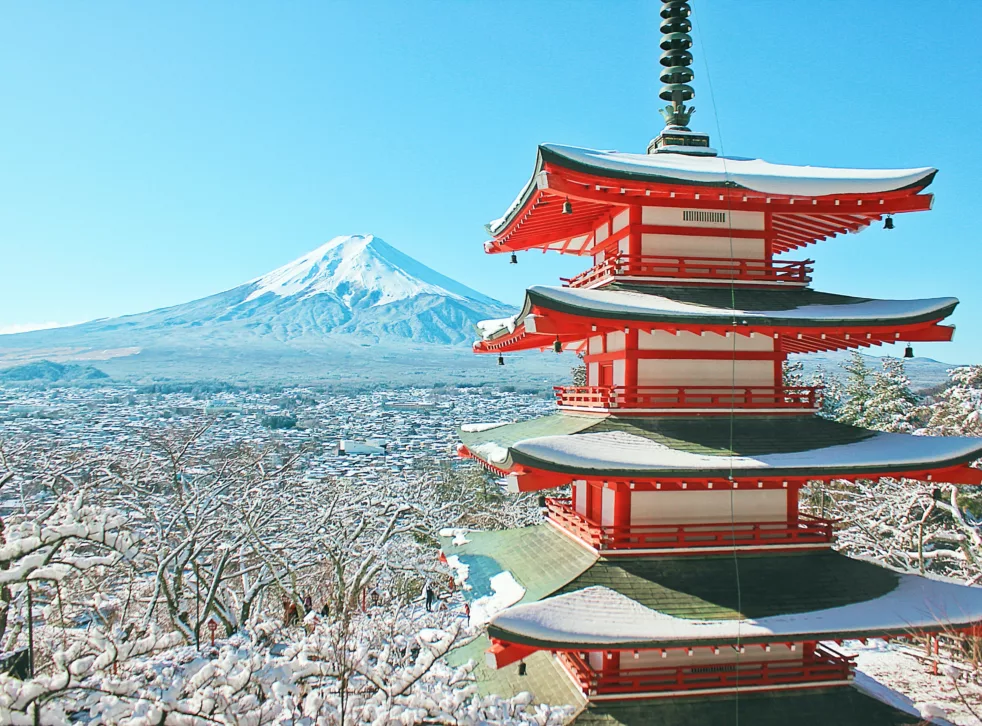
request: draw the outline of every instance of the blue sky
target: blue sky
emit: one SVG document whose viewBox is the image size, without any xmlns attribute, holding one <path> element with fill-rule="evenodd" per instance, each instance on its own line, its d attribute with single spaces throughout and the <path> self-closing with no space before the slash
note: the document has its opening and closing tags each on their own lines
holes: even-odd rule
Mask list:
<svg viewBox="0 0 982 726">
<path fill-rule="evenodd" d="M 0 29 L 0 329 L 51 321 L 74 322 L 175 304 L 235 286 L 295 258 L 337 234 L 373 232 L 435 269 L 506 302 L 517 303 L 524 288 L 584 268 L 582 259 L 524 254 L 518 267 L 482 253 L 483 223 L 499 215 L 525 182 L 541 141 L 640 152 L 662 125 L 657 113 L 658 2 L 489 1 L 485 2 L 360 2 L 7 3 Z M 938 166 L 933 212 L 898 217 L 896 231 L 872 229 L 808 248 L 804 253 L 817 259 L 816 287 L 830 291 L 879 297 L 958 296 L 955 344 L 918 345 L 917 353 L 953 362 L 982 362 L 981 215 L 977 201 L 982 153 L 979 147 L 982 2 L 942 2 L 929 12 L 914 0 L 791 2 L 784 0 L 693 0 L 696 29 L 696 129 L 708 131 L 724 153 L 798 164 L 883 167 Z"/>
</svg>

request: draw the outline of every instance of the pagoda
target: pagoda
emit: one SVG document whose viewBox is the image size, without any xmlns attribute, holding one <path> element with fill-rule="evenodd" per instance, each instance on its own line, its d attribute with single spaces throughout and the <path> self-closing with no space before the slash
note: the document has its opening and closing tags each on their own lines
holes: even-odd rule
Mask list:
<svg viewBox="0 0 982 726">
<path fill-rule="evenodd" d="M 951 340 L 953 328 L 942 323 L 957 306 L 957 299 L 878 300 L 820 292 L 810 287 L 813 260 L 783 257 L 810 244 L 880 222 L 892 229 L 894 215 L 931 209 L 934 168 L 880 170 L 801 167 L 720 156 L 706 134 L 691 131 L 692 70 L 690 5 L 683 0 L 661 0 L 661 57 L 665 127 L 642 154 L 540 145 L 533 174 L 503 216 L 488 225 L 487 253 L 512 256 L 531 249 L 586 257 L 590 269 L 556 286 L 531 286 L 517 316 L 481 324 L 477 352 L 499 357 L 531 349 L 579 352 L 586 367 L 586 385 L 557 387 L 557 413 L 525 422 L 463 426 L 459 451 L 506 480 L 514 492 L 545 492 L 568 487 L 569 496 L 543 497 L 546 524 L 443 540 L 444 555 L 467 576 L 467 597 L 488 605 L 487 635 L 464 655 L 481 657 L 480 687 L 506 696 L 527 689 L 541 702 L 576 704 L 578 724 L 880 724 L 917 723 L 921 720 L 855 687 L 855 659 L 831 644 L 851 639 L 918 636 L 973 630 L 982 620 L 982 589 L 891 570 L 834 551 L 835 522 L 799 510 L 801 489 L 826 481 L 893 478 L 979 486 L 982 472 L 969 464 L 982 456 L 982 439 L 926 437 L 864 430 L 822 418 L 820 388 L 784 385 L 783 370 L 788 355 L 862 348 L 886 343 Z"/>
</svg>

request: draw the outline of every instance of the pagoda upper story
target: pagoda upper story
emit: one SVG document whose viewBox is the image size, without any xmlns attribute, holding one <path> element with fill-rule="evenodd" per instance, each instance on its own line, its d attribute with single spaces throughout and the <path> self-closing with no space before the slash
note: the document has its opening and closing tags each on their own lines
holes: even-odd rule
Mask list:
<svg viewBox="0 0 982 726">
<path fill-rule="evenodd" d="M 484 244 L 489 254 L 537 249 L 594 257 L 594 270 L 570 283 L 589 288 L 614 277 L 662 281 L 763 285 L 808 283 L 809 262 L 776 262 L 774 256 L 843 233 L 855 232 L 896 213 L 929 210 L 934 197 L 923 192 L 937 174 L 934 168 L 887 170 L 838 169 L 775 164 L 754 160 L 675 153 L 632 154 L 543 144 L 538 151 L 533 175 L 504 215 L 486 226 L 493 238 Z M 620 259 L 620 270 L 599 271 L 596 267 Z"/>
</svg>

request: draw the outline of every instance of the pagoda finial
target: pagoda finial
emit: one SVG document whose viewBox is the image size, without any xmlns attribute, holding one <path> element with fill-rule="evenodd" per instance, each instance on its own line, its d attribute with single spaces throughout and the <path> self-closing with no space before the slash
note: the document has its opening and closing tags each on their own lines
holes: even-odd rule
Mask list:
<svg viewBox="0 0 982 726">
<path fill-rule="evenodd" d="M 692 38 L 689 34 L 692 28 L 691 22 L 688 18 L 692 9 L 686 0 L 662 0 L 660 32 L 662 33 L 660 45 L 663 52 L 659 61 L 663 67 L 659 78 L 663 84 L 658 97 L 671 103 L 660 111 L 668 126 L 675 126 L 687 129 L 690 117 L 695 111 L 695 107 L 686 107 L 685 103 L 694 97 L 694 89 L 689 85 L 695 75 L 690 67 L 693 57 L 691 52 Z"/>
<path fill-rule="evenodd" d="M 662 51 L 660 62 L 662 68 L 660 79 L 663 84 L 658 97 L 671 103 L 658 111 L 666 122 L 666 129 L 648 144 L 648 153 L 673 152 L 706 155 L 715 155 L 715 151 L 709 149 L 709 135 L 692 133 L 687 126 L 696 107 L 684 105 L 696 96 L 690 82 L 695 76 L 690 66 L 694 57 L 690 51 L 692 45 L 690 13 L 691 8 L 687 0 L 662 0 L 660 30 L 662 34 L 660 44 Z"/>
</svg>

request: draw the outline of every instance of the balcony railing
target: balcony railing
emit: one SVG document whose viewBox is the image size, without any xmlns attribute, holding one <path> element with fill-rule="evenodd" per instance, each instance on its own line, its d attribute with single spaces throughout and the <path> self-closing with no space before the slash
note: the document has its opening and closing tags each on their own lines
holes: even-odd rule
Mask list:
<svg viewBox="0 0 982 726">
<path fill-rule="evenodd" d="M 805 386 L 768 387 L 764 386 L 740 387 L 706 386 L 584 386 L 580 387 L 554 387 L 558 405 L 563 408 L 588 409 L 605 412 L 615 409 L 626 409 L 656 411 L 717 410 L 722 414 L 732 411 L 793 410 L 814 412 L 822 408 L 821 387 Z"/>
<path fill-rule="evenodd" d="M 799 513 L 797 521 L 745 522 L 719 522 L 617 526 L 596 524 L 573 510 L 571 499 L 546 498 L 546 505 L 550 519 L 587 544 L 601 551 L 622 550 L 648 550 L 725 547 L 750 547 L 780 545 L 821 545 L 832 543 L 835 521 Z"/>
<path fill-rule="evenodd" d="M 710 689 L 732 689 L 742 687 L 786 686 L 790 684 L 807 684 L 851 680 L 855 666 L 854 659 L 817 646 L 813 655 L 806 656 L 800 661 L 756 661 L 744 660 L 722 664 L 703 663 L 692 665 L 596 671 L 589 664 L 583 653 L 561 652 L 560 656 L 583 690 L 590 695 L 645 693 Z"/>
<path fill-rule="evenodd" d="M 811 282 L 814 260 L 793 261 L 630 255 L 621 253 L 606 259 L 592 268 L 572 278 L 561 278 L 565 286 L 578 288 L 597 286 L 607 281 L 622 277 L 679 280 L 731 282 L 742 284 L 782 284 L 802 286 Z"/>
</svg>

